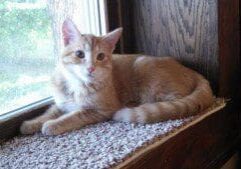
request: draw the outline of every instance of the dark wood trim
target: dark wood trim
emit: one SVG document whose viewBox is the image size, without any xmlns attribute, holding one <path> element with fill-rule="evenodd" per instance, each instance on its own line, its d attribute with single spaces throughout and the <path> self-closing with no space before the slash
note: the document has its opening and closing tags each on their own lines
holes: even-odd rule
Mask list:
<svg viewBox="0 0 241 169">
<path fill-rule="evenodd" d="M 21 123 L 25 120 L 33 118 L 45 112 L 48 107 L 53 103 L 53 98 L 49 98 L 31 104 L 26 106 L 2 115 L 0 117 L 0 140 L 3 140 L 8 139 L 18 134 Z"/>
<path fill-rule="evenodd" d="M 241 67 L 240 60 L 240 27 L 239 0 L 234 0 L 230 1 L 224 0 L 219 0 L 218 7 L 218 14 L 219 42 L 219 96 L 231 97 L 236 96 L 237 92 L 241 85 L 240 80 L 240 65 Z"/>
<path fill-rule="evenodd" d="M 133 20 L 132 15 L 133 6 L 132 1 L 126 0 L 107 0 L 108 17 L 109 21 L 109 29 L 110 31 L 113 30 L 118 27 L 122 27 L 124 28 L 123 33 L 121 38 L 120 43 L 118 43 L 114 52 L 117 53 L 134 53 L 135 51 L 134 45 L 135 41 L 133 34 L 134 34 L 134 28 L 132 20 Z"/>
<path fill-rule="evenodd" d="M 219 93 L 218 91 L 219 96 L 223 96 L 227 98 L 231 98 L 233 103 L 233 108 L 232 113 L 238 114 L 238 120 L 239 136 L 241 131 L 241 67 L 240 44 L 240 0 L 225 1 L 227 0 L 219 0 L 218 9 L 218 13 L 219 19 L 218 17 L 219 37 Z"/>
<path fill-rule="evenodd" d="M 120 0 L 107 0 L 107 5 L 108 21 L 109 31 L 111 31 L 117 28 L 122 26 L 121 21 L 120 6 L 120 2 L 121 4 Z M 118 44 L 117 44 L 115 49 L 114 52 L 115 53 L 121 53 L 123 52 L 122 49 L 121 43 L 124 43 L 122 42 L 123 36 Z"/>
</svg>

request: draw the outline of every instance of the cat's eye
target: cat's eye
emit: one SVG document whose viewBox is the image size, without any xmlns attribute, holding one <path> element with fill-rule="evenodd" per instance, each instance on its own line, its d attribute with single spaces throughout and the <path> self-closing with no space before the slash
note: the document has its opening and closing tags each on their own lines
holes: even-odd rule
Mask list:
<svg viewBox="0 0 241 169">
<path fill-rule="evenodd" d="M 84 58 L 85 56 L 84 52 L 80 50 L 77 50 L 75 53 L 76 56 L 80 58 Z"/>
<path fill-rule="evenodd" d="M 101 61 L 104 60 L 105 56 L 105 54 L 103 53 L 99 53 L 97 56 L 97 60 Z"/>
</svg>

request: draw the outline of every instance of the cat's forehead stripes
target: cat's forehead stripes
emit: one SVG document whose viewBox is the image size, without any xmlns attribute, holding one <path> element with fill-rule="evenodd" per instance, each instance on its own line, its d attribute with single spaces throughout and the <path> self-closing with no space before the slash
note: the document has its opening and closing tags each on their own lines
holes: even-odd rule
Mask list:
<svg viewBox="0 0 241 169">
<path fill-rule="evenodd" d="M 93 49 L 98 50 L 99 50 L 99 46 L 98 43 L 99 45 L 97 38 L 93 36 L 89 35 L 86 35 L 82 36 L 85 43 L 83 47 L 84 49 L 85 50 L 89 51 L 91 50 L 95 50 Z"/>
<path fill-rule="evenodd" d="M 83 46 L 84 50 L 90 51 L 92 47 L 92 37 L 91 36 L 83 35 L 82 37 L 84 42 Z"/>
</svg>

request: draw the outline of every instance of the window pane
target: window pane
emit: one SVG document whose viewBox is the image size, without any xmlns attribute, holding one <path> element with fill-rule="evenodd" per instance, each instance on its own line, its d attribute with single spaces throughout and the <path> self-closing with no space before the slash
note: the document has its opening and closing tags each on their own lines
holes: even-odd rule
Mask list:
<svg viewBox="0 0 241 169">
<path fill-rule="evenodd" d="M 101 34 L 99 14 L 99 0 L 70 0 L 66 1 L 54 0 L 4 0 L 0 2 L 0 19 L 1 23 L 0 30 L 0 103 L 0 115 L 7 112 L 47 97 L 51 96 L 51 88 L 49 82 L 50 76 L 53 72 L 56 62 L 60 53 L 62 44 L 61 33 L 61 27 L 63 20 L 67 17 L 72 18 L 83 33 L 93 33 L 97 35 Z"/>
<path fill-rule="evenodd" d="M 54 64 L 52 35 L 51 24 L 47 11 L 47 6 L 45 1 L 27 0 L 29 1 L 19 0 L 7 0 L 1 1 L 0 8 L 0 22 L 1 20 L 0 35 L 1 39 L 0 44 L 0 111 L 2 113 L 12 110 L 43 98 L 49 96 L 49 91 L 50 89 L 48 85 L 49 75 L 52 72 Z"/>
</svg>

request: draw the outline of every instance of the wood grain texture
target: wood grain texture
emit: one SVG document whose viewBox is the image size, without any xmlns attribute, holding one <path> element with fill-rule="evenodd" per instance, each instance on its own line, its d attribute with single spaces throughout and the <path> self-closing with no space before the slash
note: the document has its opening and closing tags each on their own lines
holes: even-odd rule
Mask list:
<svg viewBox="0 0 241 169">
<path fill-rule="evenodd" d="M 124 31 L 130 31 L 129 35 L 125 34 L 124 39 L 128 36 L 129 40 L 125 40 L 123 45 L 125 53 L 141 53 L 158 56 L 169 55 L 176 58 L 186 65 L 196 70 L 204 75 L 209 79 L 216 94 L 224 97 L 231 98 L 227 108 L 221 111 L 198 124 L 189 128 L 173 138 L 169 140 L 163 145 L 156 149 L 146 154 L 127 166 L 126 168 L 174 168 L 198 168 L 220 168 L 235 150 L 240 141 L 238 126 L 241 128 L 240 113 L 241 102 L 240 98 L 241 85 L 240 80 L 241 76 L 240 57 L 240 4 L 239 0 L 170 0 L 122 0 L 122 24 L 124 27 Z"/>
<path fill-rule="evenodd" d="M 134 53 L 142 53 L 157 56 L 172 56 L 176 58 L 186 65 L 198 71 L 207 77 L 211 81 L 213 89 L 217 89 L 218 73 L 218 34 L 217 11 L 217 0 L 160 0 L 134 0 L 129 2 L 127 6 L 132 9 L 128 17 L 134 28 L 128 26 L 124 27 L 125 31 L 133 32 L 131 36 L 132 42 L 131 41 Z M 123 15 L 127 12 L 123 6 L 124 11 L 122 11 Z M 123 5 L 128 2 L 124 0 Z M 129 52 L 130 46 L 127 51 Z"/>
</svg>

